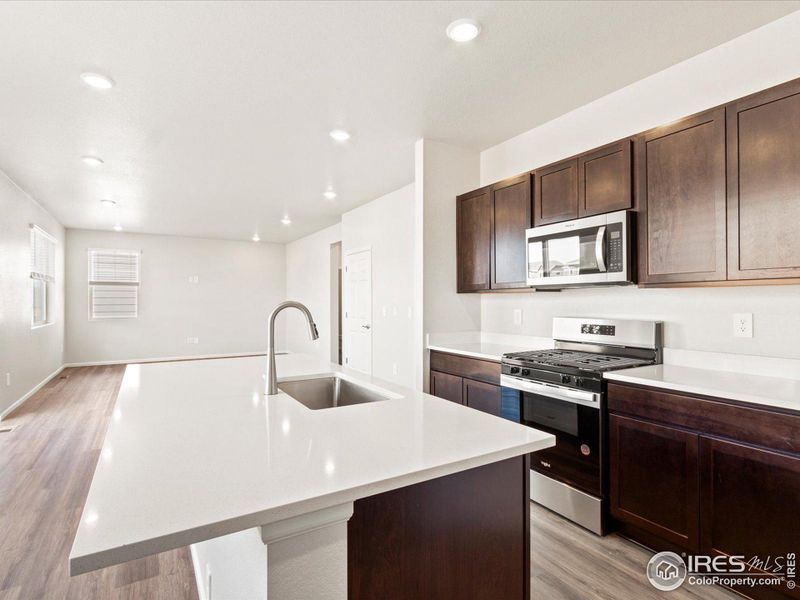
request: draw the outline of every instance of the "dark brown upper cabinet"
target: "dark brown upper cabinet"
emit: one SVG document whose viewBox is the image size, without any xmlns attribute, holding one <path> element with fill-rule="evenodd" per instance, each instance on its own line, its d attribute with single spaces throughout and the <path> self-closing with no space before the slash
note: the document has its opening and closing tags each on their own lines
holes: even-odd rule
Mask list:
<svg viewBox="0 0 800 600">
<path fill-rule="evenodd" d="M 487 187 L 457 197 L 457 292 L 472 292 L 490 289 L 491 272 L 490 261 L 494 212 L 492 206 L 491 189 Z"/>
<path fill-rule="evenodd" d="M 572 158 L 537 169 L 534 173 L 535 178 L 534 191 L 534 226 L 538 226 L 577 218 L 578 210 L 578 158 Z"/>
<path fill-rule="evenodd" d="M 626 139 L 602 147 L 578 156 L 578 217 L 584 217 L 633 208 L 632 183 L 632 140 Z"/>
<path fill-rule="evenodd" d="M 637 142 L 637 170 L 639 217 L 639 279 L 645 284 L 662 283 L 722 281 L 726 279 L 726 176 L 725 153 L 725 109 L 717 108 L 641 134 Z"/>
<path fill-rule="evenodd" d="M 531 226 L 531 178 L 527 173 L 493 185 L 491 191 L 493 214 L 493 242 L 491 246 L 491 289 L 527 288 L 526 279 L 527 272 L 525 231 Z"/>
<path fill-rule="evenodd" d="M 800 277 L 800 160 L 800 80 L 796 80 L 734 102 L 727 106 L 728 149 L 728 279 L 755 279 Z"/>
</svg>

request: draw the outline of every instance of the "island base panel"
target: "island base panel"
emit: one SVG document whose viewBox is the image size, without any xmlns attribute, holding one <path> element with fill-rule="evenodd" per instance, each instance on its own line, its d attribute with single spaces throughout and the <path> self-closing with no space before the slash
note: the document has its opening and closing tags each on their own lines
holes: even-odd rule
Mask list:
<svg viewBox="0 0 800 600">
<path fill-rule="evenodd" d="M 348 524 L 348 600 L 405 600 L 423 598 L 449 598 L 461 600 L 529 600 L 530 580 L 528 457 L 517 457 L 358 500 L 354 504 L 354 513 Z"/>
</svg>

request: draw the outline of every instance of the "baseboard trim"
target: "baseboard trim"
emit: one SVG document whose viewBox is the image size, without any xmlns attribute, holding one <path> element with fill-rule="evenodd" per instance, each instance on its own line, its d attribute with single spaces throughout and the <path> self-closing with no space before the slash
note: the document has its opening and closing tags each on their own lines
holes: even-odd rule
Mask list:
<svg viewBox="0 0 800 600">
<path fill-rule="evenodd" d="M 194 545 L 193 544 L 189 546 L 191 558 L 199 599 L 200 600 L 208 600 L 206 596 L 206 589 L 201 577 L 201 572 L 199 562 Z"/>
<path fill-rule="evenodd" d="M 63 367 L 76 367 L 133 364 L 168 362 L 230 358 L 248 357 L 255 356 L 266 356 L 266 352 L 244 352 L 242 353 L 212 354 L 206 355 L 193 355 L 151 358 L 139 358 L 123 360 L 98 361 L 71 363 L 66 363 Z"/>
<path fill-rule="evenodd" d="M 0 414 L 0 422 L 17 409 L 26 401 L 46 385 L 47 383 L 60 374 L 66 365 L 62 365 L 33 388 L 27 393 L 12 404 Z"/>
</svg>

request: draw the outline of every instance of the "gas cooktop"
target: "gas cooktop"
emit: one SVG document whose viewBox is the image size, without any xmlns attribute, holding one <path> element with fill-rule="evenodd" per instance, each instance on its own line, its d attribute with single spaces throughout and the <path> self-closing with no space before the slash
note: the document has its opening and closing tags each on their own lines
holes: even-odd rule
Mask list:
<svg viewBox="0 0 800 600">
<path fill-rule="evenodd" d="M 505 354 L 502 359 L 512 361 L 518 364 L 535 368 L 548 368 L 552 370 L 571 369 L 600 373 L 605 371 L 630 368 L 650 364 L 654 361 L 633 357 L 619 356 L 610 354 L 561 349 L 541 350 Z"/>
</svg>

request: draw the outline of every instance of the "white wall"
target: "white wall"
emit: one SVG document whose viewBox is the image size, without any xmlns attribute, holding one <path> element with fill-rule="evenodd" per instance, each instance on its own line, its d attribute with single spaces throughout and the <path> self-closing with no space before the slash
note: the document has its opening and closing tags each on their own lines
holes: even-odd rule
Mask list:
<svg viewBox="0 0 800 600">
<path fill-rule="evenodd" d="M 478 294 L 457 294 L 456 259 L 456 196 L 479 186 L 479 153 L 443 143 L 425 139 L 415 142 L 415 272 L 418 278 L 415 289 L 415 307 L 420 318 L 415 324 L 416 388 L 428 390 L 428 354 L 425 348 L 425 334 L 438 333 L 481 329 L 481 306 Z"/>
<path fill-rule="evenodd" d="M 283 245 L 193 238 L 173 236 L 120 233 L 69 229 L 67 233 L 66 286 L 67 309 L 66 348 L 65 362 L 76 364 L 112 361 L 130 361 L 158 358 L 265 352 L 267 319 L 270 310 L 285 298 L 285 254 Z M 142 251 L 138 319 L 88 320 L 87 250 L 94 247 Z M 279 328 L 277 346 L 284 345 L 283 331 Z M 199 337 L 199 344 L 187 344 L 187 337 Z M 190 283 L 189 276 L 199 276 L 199 283 Z"/>
<path fill-rule="evenodd" d="M 567 157 L 706 109 L 800 76 L 800 10 L 778 20 L 628 86 L 482 152 L 480 156 L 480 185 L 485 185 Z"/>
<path fill-rule="evenodd" d="M 414 243 L 414 184 L 409 185 L 344 214 L 342 218 L 342 251 L 345 256 L 352 251 L 371 248 L 372 265 L 372 374 L 377 377 L 411 387 L 415 386 L 413 313 L 414 291 L 413 287 L 414 269 L 413 257 Z"/>
<path fill-rule="evenodd" d="M 308 354 L 335 362 L 331 356 L 332 343 L 331 308 L 331 245 L 341 241 L 341 224 L 337 224 L 286 245 L 286 298 L 304 303 L 310 310 L 318 327 L 320 338 L 315 341 L 310 340 L 306 322 L 301 313 L 292 309 L 286 311 L 278 318 L 286 321 L 287 348 L 291 351 Z"/>
<path fill-rule="evenodd" d="M 0 172 L 0 415 L 3 415 L 62 366 L 64 336 L 64 229 L 56 220 L 9 179 L 4 173 Z M 54 323 L 32 329 L 32 304 L 30 240 L 30 224 L 38 225 L 59 241 L 56 250 L 56 276 L 54 306 L 55 318 Z M 6 386 L 6 373 L 11 373 L 11 386 Z"/>
<path fill-rule="evenodd" d="M 800 11 L 627 87 L 489 149 L 481 153 L 481 186 L 546 164 L 800 76 Z M 754 354 L 799 358 L 800 350 L 795 339 L 800 327 L 800 287 L 751 287 L 671 289 L 599 288 L 550 293 L 490 294 L 481 296 L 481 323 L 483 331 L 548 336 L 552 317 L 559 315 L 575 315 L 656 318 L 666 321 L 665 345 L 675 348 Z M 733 338 L 732 313 L 754 313 L 754 339 Z M 524 310 L 522 327 L 512 326 L 513 308 Z"/>
</svg>

